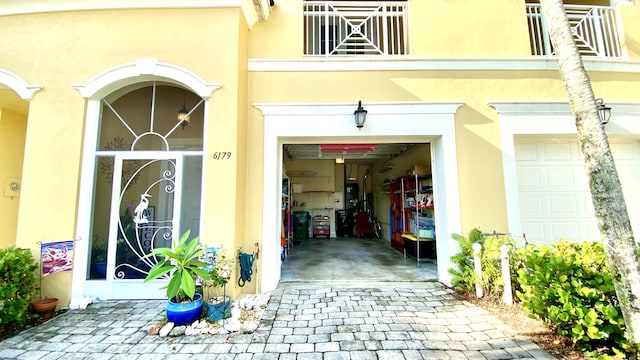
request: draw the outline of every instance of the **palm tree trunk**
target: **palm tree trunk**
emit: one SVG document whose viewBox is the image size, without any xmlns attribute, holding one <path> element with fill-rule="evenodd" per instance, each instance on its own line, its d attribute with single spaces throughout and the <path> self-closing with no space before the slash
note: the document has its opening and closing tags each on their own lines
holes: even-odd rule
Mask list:
<svg viewBox="0 0 640 360">
<path fill-rule="evenodd" d="M 561 0 L 540 0 L 558 62 L 560 73 L 576 122 L 578 137 L 584 158 L 584 164 L 589 180 L 593 203 L 610 271 L 625 321 L 627 333 L 633 342 L 640 343 L 640 264 L 636 255 L 638 248 L 634 238 L 621 186 L 604 127 L 601 123 L 597 106 L 589 78 L 584 68 Z"/>
</svg>

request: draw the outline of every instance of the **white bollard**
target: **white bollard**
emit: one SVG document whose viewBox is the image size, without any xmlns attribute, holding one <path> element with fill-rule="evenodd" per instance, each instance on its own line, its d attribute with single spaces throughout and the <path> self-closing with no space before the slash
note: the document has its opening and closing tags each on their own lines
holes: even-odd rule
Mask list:
<svg viewBox="0 0 640 360">
<path fill-rule="evenodd" d="M 475 242 L 472 246 L 474 254 L 474 267 L 478 280 L 475 285 L 476 291 L 476 297 L 479 298 L 483 297 L 483 290 L 481 285 L 482 279 L 482 269 L 481 262 L 480 258 L 481 244 Z"/>
<path fill-rule="evenodd" d="M 511 278 L 509 262 L 509 250 L 508 246 L 504 245 L 500 247 L 501 255 L 501 261 L 502 275 L 504 282 L 504 292 L 503 297 L 504 303 L 508 305 L 512 305 L 513 303 L 512 293 Z"/>
</svg>

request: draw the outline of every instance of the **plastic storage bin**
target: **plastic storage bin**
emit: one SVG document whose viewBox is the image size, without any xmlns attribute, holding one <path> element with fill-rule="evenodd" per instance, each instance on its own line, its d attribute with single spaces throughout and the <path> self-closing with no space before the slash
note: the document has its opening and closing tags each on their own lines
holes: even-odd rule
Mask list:
<svg viewBox="0 0 640 360">
<path fill-rule="evenodd" d="M 313 236 L 314 238 L 319 235 L 330 237 L 330 218 L 327 216 L 318 215 L 313 217 Z"/>
<path fill-rule="evenodd" d="M 308 223 L 308 212 L 304 211 L 297 211 L 293 213 L 294 225 L 294 233 L 293 231 L 294 239 L 297 240 L 308 239 L 309 224 Z"/>
</svg>

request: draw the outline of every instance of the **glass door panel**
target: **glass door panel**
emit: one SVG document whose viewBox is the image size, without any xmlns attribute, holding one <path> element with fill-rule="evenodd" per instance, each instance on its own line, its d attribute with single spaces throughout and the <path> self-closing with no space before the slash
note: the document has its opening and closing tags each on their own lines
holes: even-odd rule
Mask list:
<svg viewBox="0 0 640 360">
<path fill-rule="evenodd" d="M 117 227 L 115 269 L 114 267 L 114 279 L 121 280 L 144 279 L 152 266 L 157 262 L 156 258 L 146 257 L 154 247 L 170 247 L 173 235 L 174 217 L 174 200 L 176 185 L 176 159 L 158 159 L 154 160 L 124 159 L 122 163 L 122 186 L 119 199 L 118 210 L 119 215 Z"/>
</svg>

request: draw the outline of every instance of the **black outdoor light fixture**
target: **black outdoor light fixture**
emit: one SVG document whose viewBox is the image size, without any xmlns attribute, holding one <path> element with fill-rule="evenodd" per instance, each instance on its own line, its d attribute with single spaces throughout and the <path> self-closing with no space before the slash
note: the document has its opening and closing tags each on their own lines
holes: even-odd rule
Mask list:
<svg viewBox="0 0 640 360">
<path fill-rule="evenodd" d="M 183 130 L 190 122 L 190 116 L 187 110 L 185 105 L 183 105 L 181 109 L 178 112 L 177 119 L 180 124 Z"/>
<path fill-rule="evenodd" d="M 611 115 L 611 107 L 606 106 L 603 99 L 601 98 L 597 98 L 596 101 L 596 105 L 597 103 L 600 119 L 602 124 L 605 125 L 609 122 Z"/>
<path fill-rule="evenodd" d="M 367 111 L 362 107 L 361 102 L 362 101 L 359 101 L 358 106 L 354 113 L 355 122 L 358 129 L 362 128 L 364 125 L 366 119 Z"/>
<path fill-rule="evenodd" d="M 185 91 L 184 96 L 182 108 L 178 111 L 177 118 L 177 120 L 182 128 L 184 131 L 184 129 L 190 122 L 190 116 L 189 112 L 186 107 L 186 93 Z"/>
</svg>

